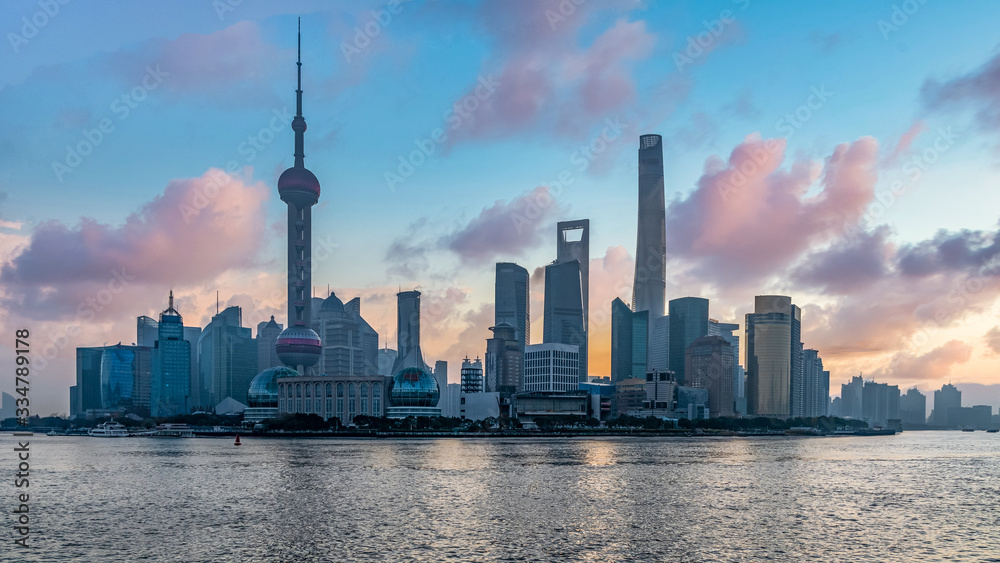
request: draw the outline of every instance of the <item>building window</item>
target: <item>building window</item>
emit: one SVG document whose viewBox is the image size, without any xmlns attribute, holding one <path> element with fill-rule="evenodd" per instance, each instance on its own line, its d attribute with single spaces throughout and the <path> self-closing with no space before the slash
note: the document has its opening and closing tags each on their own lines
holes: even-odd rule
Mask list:
<svg viewBox="0 0 1000 563">
<path fill-rule="evenodd" d="M 333 416 L 333 399 L 328 397 L 326 400 L 325 418 L 329 419 L 329 418 Z"/>
<path fill-rule="evenodd" d="M 302 391 L 301 384 L 296 384 L 296 396 L 297 398 L 301 398 L 302 396 Z"/>
<path fill-rule="evenodd" d="M 332 397 L 333 395 L 333 390 L 332 392 L 333 387 L 332 383 L 327 383 L 326 386 L 326 397 Z"/>
<path fill-rule="evenodd" d="M 317 414 L 322 414 L 321 399 L 320 400 L 317 395 L 317 397 L 314 402 L 314 412 Z"/>
<path fill-rule="evenodd" d="M 348 421 L 352 422 L 356 415 L 356 386 L 354 382 L 348 384 Z"/>
<path fill-rule="evenodd" d="M 307 384 L 305 388 L 305 397 L 307 398 L 311 398 L 312 396 L 312 386 Z"/>
</svg>

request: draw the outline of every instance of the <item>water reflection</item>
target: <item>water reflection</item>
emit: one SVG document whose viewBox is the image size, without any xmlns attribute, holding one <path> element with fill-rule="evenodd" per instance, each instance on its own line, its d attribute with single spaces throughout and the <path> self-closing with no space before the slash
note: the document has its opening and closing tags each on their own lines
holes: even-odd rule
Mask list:
<svg viewBox="0 0 1000 563">
<path fill-rule="evenodd" d="M 171 561 L 315 560 L 590 561 L 819 561 L 987 560 L 1000 552 L 995 528 L 1000 521 L 1000 440 L 995 435 L 924 432 L 881 438 L 631 438 L 609 439 L 272 440 L 249 438 L 237 449 L 227 440 L 100 439 L 55 437 L 32 442 L 32 505 L 38 549 L 27 554 L 26 561 L 101 561 L 145 559 Z M 12 447 L 10 436 L 2 436 L 0 447 Z"/>
</svg>

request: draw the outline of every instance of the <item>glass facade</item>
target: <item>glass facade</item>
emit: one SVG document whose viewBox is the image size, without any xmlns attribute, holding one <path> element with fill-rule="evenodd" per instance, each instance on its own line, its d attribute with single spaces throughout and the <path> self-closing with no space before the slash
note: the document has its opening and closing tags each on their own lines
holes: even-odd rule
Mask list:
<svg viewBox="0 0 1000 563">
<path fill-rule="evenodd" d="M 401 370 L 391 379 L 389 386 L 389 400 L 394 407 L 435 407 L 439 401 L 440 391 L 436 379 L 424 370 L 416 367 L 409 367 Z"/>
<path fill-rule="evenodd" d="M 685 386 L 687 382 L 684 369 L 685 353 L 688 347 L 698 338 L 707 336 L 709 331 L 708 324 L 709 301 L 703 298 L 689 297 L 669 300 L 669 368 L 674 371 L 678 385 Z"/>
<path fill-rule="evenodd" d="M 170 416 L 187 413 L 190 409 L 191 383 L 191 356 L 192 352 L 190 342 L 184 340 L 184 328 L 181 316 L 172 306 L 173 299 L 171 294 L 169 307 L 160 316 L 157 341 L 154 348 L 151 393 L 151 416 Z"/>
<path fill-rule="evenodd" d="M 136 355 L 134 349 L 127 346 L 118 345 L 105 348 L 101 358 L 101 384 L 102 408 L 111 409 L 121 406 L 128 406 L 132 404 L 133 392 L 135 381 Z"/>
</svg>

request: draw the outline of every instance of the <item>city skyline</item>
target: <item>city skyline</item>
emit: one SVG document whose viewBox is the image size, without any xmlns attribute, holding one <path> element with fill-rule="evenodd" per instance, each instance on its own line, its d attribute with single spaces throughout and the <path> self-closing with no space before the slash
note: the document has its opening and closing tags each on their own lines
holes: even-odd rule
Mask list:
<svg viewBox="0 0 1000 563">
<path fill-rule="evenodd" d="M 997 215 L 988 186 L 995 173 L 989 122 L 991 107 L 977 86 L 992 77 L 993 43 L 967 40 L 946 58 L 913 43 L 929 21 L 975 23 L 928 4 L 884 40 L 876 22 L 891 15 L 891 4 L 866 7 L 869 35 L 819 28 L 803 31 L 802 45 L 833 68 L 855 61 L 866 48 L 883 48 L 877 62 L 895 62 L 906 68 L 907 81 L 835 87 L 835 72 L 807 73 L 772 90 L 750 76 L 728 78 L 726 96 L 699 95 L 745 57 L 768 52 L 764 6 L 650 7 L 644 10 L 579 6 L 563 22 L 546 16 L 554 5 L 512 3 L 517 21 L 503 15 L 496 3 L 449 15 L 463 39 L 480 28 L 492 33 L 475 54 L 451 55 L 462 72 L 432 89 L 426 60 L 449 46 L 443 39 L 418 49 L 411 41 L 431 31 L 440 7 L 430 3 L 408 3 L 383 26 L 369 11 L 386 9 L 375 3 L 320 11 L 302 2 L 308 41 L 312 165 L 331 193 L 313 209 L 314 295 L 327 297 L 323 285 L 366 302 L 366 315 L 383 339 L 394 340 L 396 292 L 419 288 L 423 296 L 423 347 L 429 360 L 482 356 L 491 325 L 495 262 L 514 262 L 530 272 L 531 332 L 542 335 L 542 269 L 552 261 L 551 229 L 561 221 L 589 218 L 591 225 L 588 302 L 590 375 L 610 375 L 611 300 L 630 300 L 635 269 L 635 142 L 644 134 L 664 134 L 668 298 L 707 297 L 712 317 L 744 328 L 756 295 L 785 294 L 802 307 L 802 342 L 821 354 L 833 390 L 856 373 L 927 393 L 946 382 L 996 384 L 1000 328 L 992 316 L 999 287 L 990 269 Z M 60 170 L 65 150 L 38 146 L 42 139 L 19 115 L 4 115 L 6 129 L 23 133 L 31 156 L 4 138 L 7 173 L 0 177 L 0 305 L 6 331 L 26 325 L 57 353 L 34 392 L 43 412 L 67 412 L 66 389 L 73 383 L 75 348 L 134 339 L 136 317 L 160 311 L 168 288 L 190 324 L 205 327 L 216 309 L 214 291 L 243 310 L 247 327 L 276 315 L 281 322 L 291 305 L 284 297 L 284 207 L 273 192 L 278 173 L 292 163 L 288 55 L 295 48 L 282 31 L 294 20 L 289 8 L 240 6 L 194 23 L 172 15 L 103 37 L 58 39 L 94 14 L 71 15 L 70 6 L 28 41 L 7 52 L 15 63 L 2 75 L 1 99 L 48 126 L 46 147 L 92 143 L 91 154 Z M 391 82 L 396 48 L 429 75 L 398 78 L 414 87 L 376 97 L 365 93 Z M 503 43 L 502 31 L 515 21 L 535 22 L 523 44 Z M 878 120 L 852 109 L 872 88 L 909 112 L 871 101 L 869 110 Z M 534 75 L 522 50 L 559 70 L 561 78 Z M 504 84 L 526 84 L 538 89 L 535 106 L 506 91 Z M 433 150 L 404 178 L 396 165 L 427 145 Z M 135 104 L 125 117 L 107 106 L 115 91 Z M 211 56 L 191 61 L 184 54 L 216 50 L 232 72 L 212 66 Z M 379 33 L 359 48 L 354 28 L 379 23 Z M 72 100 L 50 89 L 68 81 L 87 92 Z M 381 122 L 372 107 L 418 108 Z M 690 56 L 688 39 L 709 36 L 712 45 Z M 4 11 L 30 16 L 35 4 L 4 6 Z M 566 128 L 558 101 L 579 112 Z M 483 162 L 516 159 L 517 172 Z M 110 23 L 130 15 L 131 6 L 105 15 Z M 959 24 L 928 42 L 941 47 Z M 109 76 L 81 82 L 84 68 Z M 72 54 L 57 49 L 73 40 L 83 47 Z M 781 120 L 804 107 L 810 119 Z M 444 127 L 449 137 L 438 144 L 431 132 Z M 796 72 L 806 63 L 790 56 L 786 64 Z M 477 110 L 456 110 L 438 119 L 455 102 Z M 221 170 L 236 162 L 238 174 L 227 176 Z M 740 185 L 737 172 L 757 169 Z"/>
</svg>

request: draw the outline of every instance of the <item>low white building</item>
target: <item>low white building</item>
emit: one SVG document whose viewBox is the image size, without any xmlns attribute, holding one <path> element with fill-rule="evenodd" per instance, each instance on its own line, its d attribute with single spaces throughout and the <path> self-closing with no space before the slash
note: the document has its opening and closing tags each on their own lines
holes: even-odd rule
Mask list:
<svg viewBox="0 0 1000 563">
<path fill-rule="evenodd" d="M 579 346 L 554 343 L 545 343 L 525 346 L 521 392 L 564 392 L 577 391 L 579 387 Z"/>
</svg>

